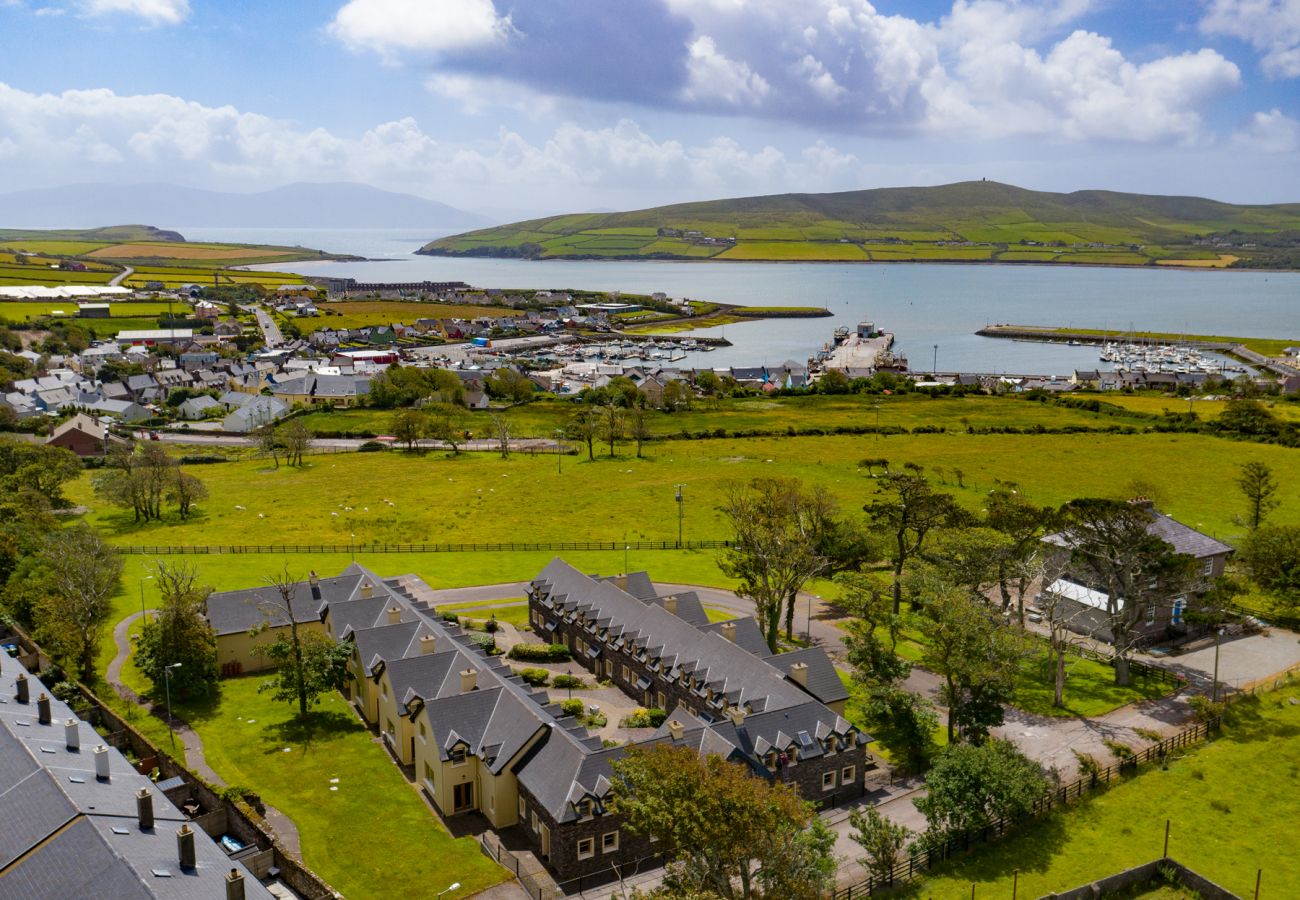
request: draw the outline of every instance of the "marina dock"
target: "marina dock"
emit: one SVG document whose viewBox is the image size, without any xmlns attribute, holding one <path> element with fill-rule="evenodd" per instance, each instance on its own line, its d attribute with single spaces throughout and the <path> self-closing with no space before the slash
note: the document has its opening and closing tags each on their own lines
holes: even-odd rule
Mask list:
<svg viewBox="0 0 1300 900">
<path fill-rule="evenodd" d="M 876 370 L 887 362 L 891 365 L 895 362 L 890 352 L 894 342 L 894 334 L 876 330 L 873 322 L 862 322 L 852 333 L 846 329 L 837 329 L 833 345 L 829 347 L 820 363 L 822 369 L 836 369 L 848 371 Z"/>
</svg>

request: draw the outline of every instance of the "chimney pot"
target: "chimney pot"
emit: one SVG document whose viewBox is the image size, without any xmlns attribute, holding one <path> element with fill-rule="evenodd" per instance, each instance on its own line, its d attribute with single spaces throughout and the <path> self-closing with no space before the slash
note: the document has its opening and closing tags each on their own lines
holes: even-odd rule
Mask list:
<svg viewBox="0 0 1300 900">
<path fill-rule="evenodd" d="M 362 599 L 369 599 L 373 597 L 374 591 L 374 586 L 368 581 L 363 583 L 361 587 L 360 594 Z"/>
<path fill-rule="evenodd" d="M 182 870 L 193 870 L 196 866 L 196 856 L 195 833 L 188 823 L 184 823 L 176 832 L 177 840 L 179 865 Z"/>
<path fill-rule="evenodd" d="M 136 795 L 138 823 L 141 830 L 151 830 L 154 826 L 154 820 L 153 797 L 148 788 L 140 788 Z"/>
<path fill-rule="evenodd" d="M 664 598 L 663 603 L 665 610 L 675 615 L 677 613 L 678 603 L 678 599 L 676 595 L 671 595 Z"/>
<path fill-rule="evenodd" d="M 109 754 L 108 748 L 105 745 L 101 744 L 94 748 L 94 759 L 96 778 L 101 781 L 108 781 L 110 777 Z"/>
<path fill-rule="evenodd" d="M 39 724 L 47 725 L 51 723 L 51 706 L 50 699 L 46 693 L 42 692 L 39 696 L 37 701 L 38 711 L 38 720 Z"/>
<path fill-rule="evenodd" d="M 798 684 L 805 687 L 807 686 L 807 671 L 808 667 L 806 663 L 798 662 L 792 665 L 790 673 L 790 677 Z"/>
<path fill-rule="evenodd" d="M 29 684 L 26 674 L 20 672 L 16 680 L 16 701 L 21 704 L 26 704 L 30 701 Z"/>
<path fill-rule="evenodd" d="M 226 900 L 244 900 L 245 894 L 244 875 L 236 868 L 232 868 L 225 877 L 226 895 Z"/>
<path fill-rule="evenodd" d="M 401 611 L 400 607 L 394 606 L 387 609 L 387 619 L 389 624 L 399 624 L 401 616 Z"/>
<path fill-rule="evenodd" d="M 75 751 L 79 750 L 79 724 L 77 719 L 73 718 L 69 718 L 65 720 L 65 738 L 67 749 L 71 751 Z"/>
<path fill-rule="evenodd" d="M 310 585 L 315 586 L 319 585 L 319 577 L 314 570 L 309 572 L 309 581 Z"/>
<path fill-rule="evenodd" d="M 728 641 L 735 642 L 736 638 L 736 625 L 734 621 L 728 621 L 721 624 L 721 633 Z"/>
<path fill-rule="evenodd" d="M 684 724 L 678 720 L 674 719 L 668 722 L 668 726 L 672 740 L 677 741 L 682 740 L 684 733 Z"/>
<path fill-rule="evenodd" d="M 460 672 L 461 693 L 467 693 L 476 690 L 476 680 L 477 670 L 473 668 L 469 668 Z"/>
<path fill-rule="evenodd" d="M 747 711 L 742 705 L 738 705 L 729 709 L 728 713 L 734 725 L 738 727 L 744 724 L 747 715 Z"/>
<path fill-rule="evenodd" d="M 430 654 L 435 652 L 437 643 L 434 635 L 422 635 L 420 639 L 420 651 L 422 655 Z"/>
</svg>

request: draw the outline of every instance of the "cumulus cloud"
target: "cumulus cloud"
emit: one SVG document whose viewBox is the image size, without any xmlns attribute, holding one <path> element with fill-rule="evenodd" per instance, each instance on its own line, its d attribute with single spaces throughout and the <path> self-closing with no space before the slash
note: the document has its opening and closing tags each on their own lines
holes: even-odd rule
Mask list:
<svg viewBox="0 0 1300 900">
<path fill-rule="evenodd" d="M 1262 54 L 1261 62 L 1265 74 L 1274 78 L 1300 78 L 1300 0 L 1213 0 L 1199 24 L 1201 31 L 1207 34 L 1235 37 L 1248 43 Z"/>
<path fill-rule="evenodd" d="M 425 0 L 351 0 L 339 10 L 329 28 L 331 34 L 352 48 L 378 51 L 388 59 L 403 51 L 418 50 L 437 53 L 496 45 L 507 38 L 510 31 L 510 17 L 498 15 L 491 0 L 440 0 L 436 3 Z"/>
<path fill-rule="evenodd" d="M 374 125 L 358 136 L 345 136 L 225 106 L 208 106 L 171 95 L 120 95 L 108 89 L 68 91 L 58 94 L 34 94 L 0 83 L 0 158 L 26 172 L 28 182 L 61 182 L 74 170 L 87 180 L 167 180 L 251 189 L 300 180 L 357 180 L 395 189 L 437 194 L 470 205 L 480 192 L 534 190 L 540 185 L 553 186 L 559 204 L 576 186 L 609 189 L 747 192 L 790 189 L 811 190 L 856 186 L 861 167 L 856 157 L 821 142 L 790 158 L 770 145 L 751 150 L 726 137 L 692 144 L 656 139 L 629 118 L 595 130 L 571 123 L 559 124 L 545 140 L 531 141 L 506 128 L 489 140 L 459 143 L 438 141 L 410 117 Z"/>
<path fill-rule="evenodd" d="M 1209 49 L 1137 62 L 1126 58 L 1107 37 L 1076 27 L 1094 0 L 956 0 L 946 15 L 933 22 L 882 13 L 866 0 L 653 0 L 629 5 L 580 0 L 549 0 L 547 4 L 512 6 L 509 39 L 487 51 L 469 46 L 449 53 L 418 39 L 369 44 L 370 49 L 431 65 L 452 78 L 504 80 L 540 94 L 632 102 L 650 107 L 751 116 L 866 134 L 967 133 L 997 137 L 1045 134 L 1066 140 L 1187 141 L 1199 136 L 1206 107 L 1241 84 L 1235 64 Z M 392 0 L 353 0 L 345 10 L 363 3 L 373 9 Z M 1270 0 L 1217 0 L 1261 4 Z"/>
<path fill-rule="evenodd" d="M 1268 153 L 1279 154 L 1288 154 L 1300 151 L 1300 120 L 1288 116 L 1275 108 L 1267 112 L 1256 112 L 1246 127 L 1234 134 L 1234 143 Z"/>
<path fill-rule="evenodd" d="M 187 0 L 81 0 L 80 7 L 86 15 L 98 17 L 119 16 L 123 15 L 137 17 L 153 25 L 173 25 L 180 24 L 189 16 L 190 10 Z"/>
</svg>

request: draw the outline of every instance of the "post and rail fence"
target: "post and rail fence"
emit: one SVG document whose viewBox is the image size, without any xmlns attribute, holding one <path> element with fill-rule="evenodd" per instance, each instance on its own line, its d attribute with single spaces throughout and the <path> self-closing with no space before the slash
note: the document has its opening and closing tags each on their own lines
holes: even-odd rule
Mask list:
<svg viewBox="0 0 1300 900">
<path fill-rule="evenodd" d="M 199 545 L 116 545 L 117 552 L 129 555 L 174 555 L 371 553 L 404 554 L 421 553 L 510 552 L 641 551 L 708 550 L 730 549 L 735 543 L 729 540 L 690 540 L 679 542 L 671 540 L 656 541 L 641 540 L 637 541 L 572 541 L 449 543 L 391 543 L 375 541 L 335 544 Z"/>
</svg>

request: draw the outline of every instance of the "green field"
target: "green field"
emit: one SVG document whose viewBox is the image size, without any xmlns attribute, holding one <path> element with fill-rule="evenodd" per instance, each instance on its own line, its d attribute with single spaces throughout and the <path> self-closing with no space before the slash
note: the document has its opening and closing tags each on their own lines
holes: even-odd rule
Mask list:
<svg viewBox="0 0 1300 900">
<path fill-rule="evenodd" d="M 485 316 L 494 318 L 513 315 L 515 311 L 507 307 L 467 305 L 412 301 L 380 300 L 352 300 L 317 304 L 321 314 L 315 317 L 295 318 L 294 323 L 304 334 L 323 329 L 347 329 L 396 324 L 412 324 L 418 319 L 471 319 Z"/>
<path fill-rule="evenodd" d="M 1221 737 L 1207 745 L 1176 755 L 1165 769 L 1155 765 L 1090 799 L 1019 828 L 1011 837 L 941 868 L 938 873 L 899 893 L 908 898 L 968 897 L 974 882 L 977 897 L 1010 897 L 1016 869 L 1019 896 L 1036 897 L 1088 884 L 1092 880 L 1162 856 L 1166 819 L 1171 823 L 1169 855 L 1239 896 L 1253 897 L 1257 869 L 1263 869 L 1261 898 L 1300 897 L 1300 850 L 1293 838 L 1294 822 L 1300 814 L 1300 792 L 1295 783 L 1300 774 L 1300 705 L 1292 705 L 1300 690 L 1293 687 L 1233 707 Z"/>
<path fill-rule="evenodd" d="M 1269 232 L 1300 228 L 1300 206 L 1239 206 L 1196 198 L 1152 196 L 1093 191 L 1059 194 L 1032 191 L 993 182 L 969 182 L 925 188 L 892 188 L 825 194 L 794 194 L 691 203 L 628 212 L 558 216 L 473 231 L 432 241 L 420 251 L 437 255 L 585 256 L 634 258 L 647 255 L 765 261 L 992 261 L 1141 266 L 1154 262 L 1206 266 L 1232 263 L 1190 240 L 1197 235 L 1229 230 Z M 734 245 L 704 243 L 701 238 L 735 238 Z M 1063 243 L 1061 247 L 1037 249 L 1021 242 Z M 679 236 L 652 239 L 657 229 L 673 229 Z M 938 246 L 939 242 L 970 242 L 976 246 Z"/>
</svg>

